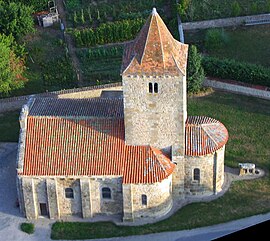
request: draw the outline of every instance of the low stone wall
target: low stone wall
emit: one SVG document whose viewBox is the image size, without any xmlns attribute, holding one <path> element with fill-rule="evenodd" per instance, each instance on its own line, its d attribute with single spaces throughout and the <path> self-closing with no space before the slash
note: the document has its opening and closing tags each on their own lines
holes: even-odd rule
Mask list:
<svg viewBox="0 0 270 241">
<path fill-rule="evenodd" d="M 209 28 L 223 27 L 236 26 L 245 24 L 245 22 L 256 21 L 270 19 L 270 14 L 259 14 L 261 15 L 242 16 L 238 17 L 226 18 L 217 19 L 201 21 L 191 22 L 187 22 L 182 24 L 184 30 L 206 29 Z"/>
<path fill-rule="evenodd" d="M 257 97 L 270 100 L 270 91 L 257 89 L 255 88 L 249 87 L 233 84 L 223 82 L 215 80 L 205 79 L 203 85 L 207 87 L 213 87 L 211 88 L 227 91 L 234 93 Z"/>
</svg>

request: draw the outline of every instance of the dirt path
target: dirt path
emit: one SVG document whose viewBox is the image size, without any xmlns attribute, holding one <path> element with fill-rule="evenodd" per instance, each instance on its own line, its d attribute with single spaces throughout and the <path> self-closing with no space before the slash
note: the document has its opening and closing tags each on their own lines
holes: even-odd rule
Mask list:
<svg viewBox="0 0 270 241">
<path fill-rule="evenodd" d="M 79 60 L 77 57 L 76 52 L 76 48 L 74 48 L 74 43 L 72 38 L 70 34 L 69 34 L 64 31 L 64 35 L 67 46 L 72 62 L 72 64 L 77 76 L 78 86 L 78 87 L 82 87 L 84 82 L 83 79 L 82 70 L 81 72 Z M 56 3 L 58 11 L 60 15 L 60 18 L 66 29 L 67 24 L 66 17 L 65 9 L 64 7 L 63 0 L 57 0 Z"/>
</svg>

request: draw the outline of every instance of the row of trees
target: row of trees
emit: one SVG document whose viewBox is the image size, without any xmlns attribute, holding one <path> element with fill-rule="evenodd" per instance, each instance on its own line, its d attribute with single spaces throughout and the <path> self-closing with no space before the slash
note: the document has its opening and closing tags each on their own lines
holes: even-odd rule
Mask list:
<svg viewBox="0 0 270 241">
<path fill-rule="evenodd" d="M 11 91 L 22 88 L 27 80 L 24 75 L 25 67 L 25 57 L 26 53 L 23 44 L 18 44 L 19 40 L 28 33 L 34 31 L 34 22 L 32 16 L 33 8 L 25 5 L 20 2 L 4 1 L 0 0 L 0 97 L 4 97 L 9 95 Z"/>
</svg>

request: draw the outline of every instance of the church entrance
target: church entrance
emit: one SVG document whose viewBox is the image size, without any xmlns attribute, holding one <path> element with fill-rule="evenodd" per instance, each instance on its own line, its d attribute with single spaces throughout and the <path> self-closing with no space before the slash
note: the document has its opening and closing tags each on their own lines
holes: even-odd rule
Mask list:
<svg viewBox="0 0 270 241">
<path fill-rule="evenodd" d="M 48 216 L 48 212 L 46 203 L 40 203 L 40 212 L 41 216 Z"/>
</svg>

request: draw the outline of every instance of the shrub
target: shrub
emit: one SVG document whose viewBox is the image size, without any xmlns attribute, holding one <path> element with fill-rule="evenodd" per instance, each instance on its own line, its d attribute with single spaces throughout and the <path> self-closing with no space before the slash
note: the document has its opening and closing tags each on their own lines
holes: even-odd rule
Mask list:
<svg viewBox="0 0 270 241">
<path fill-rule="evenodd" d="M 230 79 L 247 83 L 267 86 L 270 87 L 270 69 L 259 65 L 242 62 L 239 62 L 235 60 L 227 59 L 222 60 L 214 57 L 204 57 L 202 62 L 206 75 L 226 79 Z"/>
<path fill-rule="evenodd" d="M 0 32 L 6 35 L 10 35 L 11 34 L 17 39 L 26 35 L 27 33 L 34 32 L 34 21 L 32 15 L 33 10 L 32 7 L 29 7 L 19 2 L 18 3 L 10 2 L 5 2 L 1 0 L 0 1 Z"/>
<path fill-rule="evenodd" d="M 204 70 L 202 66 L 202 57 L 200 53 L 198 53 L 197 48 L 195 45 L 191 45 L 189 48 L 188 58 L 187 75 L 187 89 L 189 93 L 196 93 L 200 91 L 202 87 L 202 84 L 205 78 Z"/>
<path fill-rule="evenodd" d="M 25 232 L 29 234 L 33 234 L 35 230 L 34 225 L 33 223 L 22 223 L 21 225 L 21 229 L 24 233 Z"/>
<path fill-rule="evenodd" d="M 27 79 L 24 76 L 25 67 L 24 63 L 24 59 L 15 54 L 18 50 L 18 45 L 14 42 L 14 38 L 11 36 L 7 36 L 0 34 L 0 97 L 5 97 L 9 96 L 10 92 L 23 87 Z M 22 54 L 21 51 L 20 54 Z"/>
<path fill-rule="evenodd" d="M 232 16 L 239 16 L 241 13 L 241 8 L 238 2 L 236 1 L 233 2 L 231 8 L 232 6 Z"/>
</svg>

